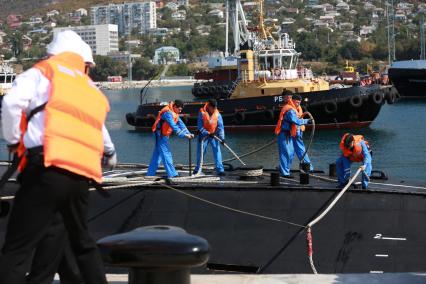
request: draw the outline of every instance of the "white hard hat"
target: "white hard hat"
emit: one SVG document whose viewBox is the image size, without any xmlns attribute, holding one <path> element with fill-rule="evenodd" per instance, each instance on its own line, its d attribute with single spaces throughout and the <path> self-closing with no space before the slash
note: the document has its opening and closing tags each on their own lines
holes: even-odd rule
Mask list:
<svg viewBox="0 0 426 284">
<path fill-rule="evenodd" d="M 92 51 L 91 47 L 85 42 L 83 40 L 82 44 L 81 49 L 83 59 L 85 63 L 89 63 L 93 66 L 95 66 L 95 63 L 93 58 Z"/>
<path fill-rule="evenodd" d="M 65 52 L 71 52 L 76 53 L 83 57 L 81 50 L 81 44 L 83 41 L 78 34 L 71 30 L 66 30 L 58 33 L 53 36 L 52 42 L 47 45 L 47 53 L 51 55 L 56 55 Z"/>
</svg>

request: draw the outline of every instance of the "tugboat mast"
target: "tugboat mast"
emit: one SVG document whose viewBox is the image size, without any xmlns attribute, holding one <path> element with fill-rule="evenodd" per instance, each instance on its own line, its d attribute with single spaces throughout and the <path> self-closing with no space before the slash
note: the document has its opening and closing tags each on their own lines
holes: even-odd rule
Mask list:
<svg viewBox="0 0 426 284">
<path fill-rule="evenodd" d="M 392 0 L 387 0 L 385 4 L 386 8 L 387 22 L 388 45 L 388 62 L 390 66 L 394 60 L 395 61 L 396 58 L 395 53 L 395 22 L 394 5 L 394 1 Z"/>
<path fill-rule="evenodd" d="M 424 20 L 424 13 L 420 18 L 420 39 L 421 49 L 420 58 L 421 60 L 425 60 L 426 59 L 425 52 L 425 37 Z"/>
</svg>

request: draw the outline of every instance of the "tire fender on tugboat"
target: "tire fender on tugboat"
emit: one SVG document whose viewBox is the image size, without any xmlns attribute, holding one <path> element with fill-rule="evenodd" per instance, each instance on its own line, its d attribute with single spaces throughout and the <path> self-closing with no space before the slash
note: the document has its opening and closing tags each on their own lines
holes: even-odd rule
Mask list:
<svg viewBox="0 0 426 284">
<path fill-rule="evenodd" d="M 269 121 L 273 121 L 275 117 L 274 111 L 270 109 L 266 109 L 268 110 L 264 110 L 264 115 L 265 119 Z"/>
<path fill-rule="evenodd" d="M 388 104 L 393 104 L 395 102 L 396 98 L 395 92 L 392 91 L 394 90 L 391 90 L 387 93 L 386 100 Z"/>
<path fill-rule="evenodd" d="M 324 107 L 324 111 L 328 114 L 333 114 L 337 112 L 338 107 L 336 102 L 334 101 L 327 101 L 326 103 L 325 101 Z"/>
<path fill-rule="evenodd" d="M 380 91 L 380 93 L 374 93 L 372 97 L 374 103 L 378 105 L 381 104 L 382 104 L 383 100 L 383 95 Z"/>
<path fill-rule="evenodd" d="M 361 107 L 363 103 L 362 100 L 361 95 L 356 95 L 352 96 L 349 100 L 351 106 L 355 108 L 357 108 Z"/>
<path fill-rule="evenodd" d="M 245 120 L 245 113 L 243 111 L 239 111 L 234 114 L 234 121 L 238 124 L 242 124 Z"/>
</svg>

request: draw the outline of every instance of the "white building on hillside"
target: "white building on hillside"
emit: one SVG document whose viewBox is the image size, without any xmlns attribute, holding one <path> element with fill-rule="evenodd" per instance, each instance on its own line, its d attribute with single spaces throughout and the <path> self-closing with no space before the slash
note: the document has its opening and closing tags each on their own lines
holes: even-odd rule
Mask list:
<svg viewBox="0 0 426 284">
<path fill-rule="evenodd" d="M 118 25 L 118 30 L 120 34 L 128 34 L 135 30 L 139 33 L 142 34 L 148 33 L 149 30 L 157 27 L 156 10 L 156 3 L 152 1 L 150 2 L 138 2 L 118 4 L 113 4 L 91 7 L 91 22 L 93 25 L 106 24 L 113 24 Z"/>
<path fill-rule="evenodd" d="M 93 53 L 97 55 L 102 55 L 106 56 L 109 52 L 118 52 L 118 25 L 105 24 L 107 25 L 95 25 L 83 26 L 65 27 L 61 27 L 53 29 L 54 34 L 64 30 L 72 30 L 79 34 L 84 41 L 89 44 L 92 49 Z"/>
<path fill-rule="evenodd" d="M 153 59 L 153 63 L 158 65 L 162 64 L 175 63 L 179 63 L 180 61 L 180 54 L 179 50 L 175 47 L 171 46 L 165 46 L 159 48 L 155 50 L 155 54 Z"/>
</svg>

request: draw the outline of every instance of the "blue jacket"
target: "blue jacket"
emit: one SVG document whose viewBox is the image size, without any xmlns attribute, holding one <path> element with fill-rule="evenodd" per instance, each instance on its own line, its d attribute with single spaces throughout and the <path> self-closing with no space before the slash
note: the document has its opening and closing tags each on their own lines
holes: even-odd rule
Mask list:
<svg viewBox="0 0 426 284">
<path fill-rule="evenodd" d="M 295 110 L 291 109 L 288 111 L 287 111 L 281 125 L 281 131 L 288 132 L 291 130 L 291 124 L 296 124 L 298 129 L 297 133 L 299 134 L 297 135 L 301 135 L 300 126 L 308 123 L 309 119 L 302 119 L 297 117 L 297 114 Z"/>
<path fill-rule="evenodd" d="M 177 123 L 174 122 L 172 113 L 169 111 L 162 113 L 161 119 L 164 124 L 164 121 L 168 123 L 173 130 L 173 132 L 181 138 L 185 137 L 186 134 L 190 134 L 189 130 L 187 128 L 181 119 L 182 118 L 179 118 Z M 157 127 L 157 131 L 161 131 L 161 127 L 162 123 L 158 123 Z"/>
<path fill-rule="evenodd" d="M 372 158 L 369 150 L 365 142 L 366 141 L 362 141 L 364 140 L 360 141 L 360 144 L 362 148 L 362 153 L 364 158 L 363 163 L 363 165 L 371 164 L 372 160 Z"/>
</svg>

